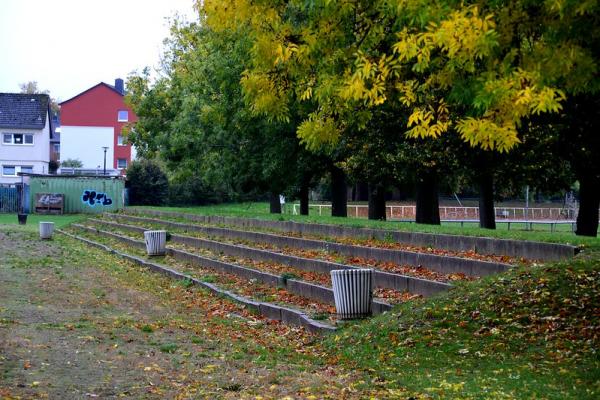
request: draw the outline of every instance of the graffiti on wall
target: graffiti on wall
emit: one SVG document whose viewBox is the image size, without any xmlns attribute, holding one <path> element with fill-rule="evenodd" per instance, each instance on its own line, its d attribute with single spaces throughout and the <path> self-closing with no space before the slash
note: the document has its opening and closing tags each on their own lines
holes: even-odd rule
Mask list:
<svg viewBox="0 0 600 400">
<path fill-rule="evenodd" d="M 83 203 L 92 207 L 97 206 L 95 205 L 109 206 L 113 203 L 112 199 L 108 197 L 106 193 L 101 192 L 97 192 L 93 190 L 83 190 L 82 201 Z"/>
</svg>

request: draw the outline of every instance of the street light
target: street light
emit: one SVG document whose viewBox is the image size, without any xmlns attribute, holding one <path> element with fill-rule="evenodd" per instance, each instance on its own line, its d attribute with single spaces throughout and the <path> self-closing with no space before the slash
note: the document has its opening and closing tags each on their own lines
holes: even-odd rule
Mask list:
<svg viewBox="0 0 600 400">
<path fill-rule="evenodd" d="M 103 175 L 106 175 L 106 155 L 108 148 L 109 147 L 103 146 L 102 148 L 104 152 L 104 162 Z"/>
</svg>

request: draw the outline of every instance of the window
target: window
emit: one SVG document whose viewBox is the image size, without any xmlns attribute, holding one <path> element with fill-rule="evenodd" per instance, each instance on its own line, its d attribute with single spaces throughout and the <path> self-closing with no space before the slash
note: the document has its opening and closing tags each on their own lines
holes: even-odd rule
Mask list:
<svg viewBox="0 0 600 400">
<path fill-rule="evenodd" d="M 4 165 L 2 168 L 2 175 L 7 176 L 17 176 L 18 172 L 25 173 L 33 173 L 33 166 L 20 166 L 8 165 Z"/>
<path fill-rule="evenodd" d="M 119 110 L 118 113 L 118 122 L 127 122 L 128 120 L 128 111 L 126 110 Z"/>
<path fill-rule="evenodd" d="M 34 145 L 34 134 L 11 133 L 7 134 L 3 134 L 3 144 L 12 145 Z"/>
<path fill-rule="evenodd" d="M 127 159 L 122 158 L 118 158 L 120 159 L 117 159 L 117 168 L 119 169 L 123 169 L 127 168 Z"/>
<path fill-rule="evenodd" d="M 123 135 L 118 135 L 117 142 L 118 145 L 120 146 L 124 146 L 126 145 Z"/>
<path fill-rule="evenodd" d="M 14 166 L 4 165 L 2 169 L 2 175 L 7 176 L 16 176 L 16 167 Z"/>
<path fill-rule="evenodd" d="M 60 144 L 55 144 L 53 145 L 54 149 L 54 152 L 59 153 L 60 151 Z"/>
</svg>

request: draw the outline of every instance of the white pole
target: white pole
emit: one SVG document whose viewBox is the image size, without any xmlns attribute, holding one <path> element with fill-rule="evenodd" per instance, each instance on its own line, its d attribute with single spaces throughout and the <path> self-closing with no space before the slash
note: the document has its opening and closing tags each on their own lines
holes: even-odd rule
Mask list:
<svg viewBox="0 0 600 400">
<path fill-rule="evenodd" d="M 526 214 L 525 219 L 527 219 L 529 214 L 528 210 L 529 208 L 529 185 L 527 185 L 526 188 Z"/>
</svg>

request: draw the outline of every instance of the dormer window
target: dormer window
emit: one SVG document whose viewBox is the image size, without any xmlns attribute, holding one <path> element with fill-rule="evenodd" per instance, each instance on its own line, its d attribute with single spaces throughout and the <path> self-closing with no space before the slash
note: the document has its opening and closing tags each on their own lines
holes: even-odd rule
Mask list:
<svg viewBox="0 0 600 400">
<path fill-rule="evenodd" d="M 118 122 L 128 122 L 128 111 L 126 110 L 119 110 L 118 113 Z"/>
</svg>

